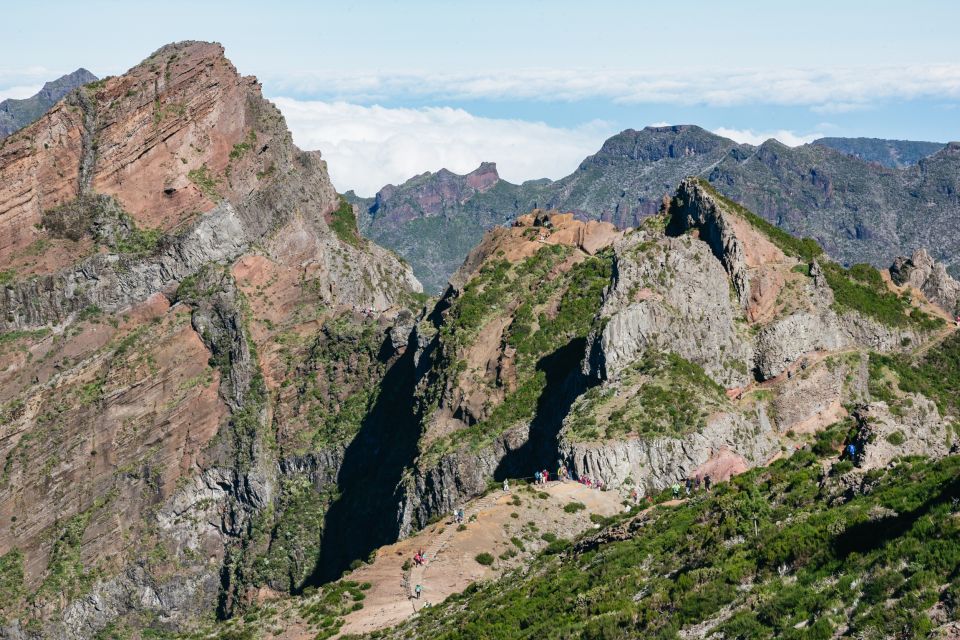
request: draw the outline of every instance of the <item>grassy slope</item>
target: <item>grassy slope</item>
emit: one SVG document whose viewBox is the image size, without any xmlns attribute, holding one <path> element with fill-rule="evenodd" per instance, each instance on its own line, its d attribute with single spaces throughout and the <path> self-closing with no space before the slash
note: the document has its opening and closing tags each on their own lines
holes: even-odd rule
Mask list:
<svg viewBox="0 0 960 640">
<path fill-rule="evenodd" d="M 502 260 L 487 264 L 454 302 L 440 332 L 446 359 L 439 364 L 449 375 L 458 376 L 466 364 L 455 360 L 482 327 L 502 314 L 513 314 L 507 333 L 507 343 L 516 349 L 516 386 L 486 419 L 447 438 L 435 441 L 430 454 L 435 455 L 465 442 L 478 449 L 517 423 L 532 420 L 547 384 L 546 373 L 540 365 L 546 358 L 574 342 L 586 338 L 602 302 L 602 290 L 610 281 L 611 258 L 607 253 L 588 258 L 555 277 L 549 275 L 571 252 L 571 248 L 558 245 L 547 245 L 521 263 L 514 265 Z M 559 303 L 555 313 L 547 313 L 550 302 L 558 299 Z M 441 385 L 436 385 L 432 393 L 439 393 Z"/>
<path fill-rule="evenodd" d="M 960 523 L 953 500 L 960 497 L 960 456 L 936 462 L 908 459 L 889 471 L 867 474 L 868 493 L 845 500 L 840 465 L 821 487 L 822 468 L 813 452 L 801 452 L 768 468 L 755 470 L 675 508 L 658 508 L 626 541 L 603 543 L 570 555 L 551 554 L 564 546 L 555 545 L 535 561 L 527 575 L 515 574 L 499 583 L 474 586 L 393 633 L 398 637 L 439 638 L 675 638 L 682 627 L 709 621 L 704 630 L 719 629 L 729 638 L 828 638 L 849 623 L 849 633 L 862 637 L 916 637 L 933 626 L 927 611 L 939 602 L 952 619 L 960 615 L 960 586 L 956 579 L 960 564 Z"/>
</svg>

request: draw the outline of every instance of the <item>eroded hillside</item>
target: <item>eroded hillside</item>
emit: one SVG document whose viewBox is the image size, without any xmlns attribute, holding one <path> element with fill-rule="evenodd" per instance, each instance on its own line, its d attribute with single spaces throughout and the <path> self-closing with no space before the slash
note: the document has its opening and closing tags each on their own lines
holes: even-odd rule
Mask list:
<svg viewBox="0 0 960 640">
<path fill-rule="evenodd" d="M 4 635 L 15 637 L 92 637 L 107 628 L 183 628 L 219 609 L 224 616 L 247 598 L 252 584 L 291 590 L 313 574 L 322 517 L 337 467 L 328 464 L 355 433 L 369 399 L 357 393 L 371 388 L 406 342 L 392 343 L 388 329 L 416 303 L 420 285 L 393 255 L 360 238 L 351 214 L 332 188 L 322 159 L 294 148 L 280 112 L 262 97 L 256 79 L 239 75 L 216 44 L 189 42 L 166 46 L 123 75 L 89 84 L 68 96 L 37 122 L 3 141 L 0 156 L 0 261 L 3 267 L 2 322 L 3 479 L 0 497 Z M 294 548 L 283 547 L 285 534 L 306 527 Z"/>
<path fill-rule="evenodd" d="M 890 273 L 832 262 L 814 240 L 796 238 L 718 193 L 705 180 L 687 178 L 641 227 L 629 230 L 539 208 L 491 231 L 470 253 L 439 300 L 426 300 L 408 265 L 358 234 L 353 207 L 334 192 L 319 153 L 297 150 L 278 110 L 261 96 L 257 80 L 239 75 L 216 44 L 189 42 L 166 46 L 124 75 L 84 86 L 0 146 L 1 329 L 0 636 L 13 638 L 178 637 L 332 636 L 370 592 L 385 612 L 383 621 L 348 622 L 365 632 L 399 622 L 395 586 L 426 575 L 400 563 L 417 532 L 436 549 L 477 540 L 555 557 L 568 549 L 557 533 L 605 525 L 622 498 L 665 497 L 662 490 L 686 479 L 721 482 L 759 468 L 723 490 L 765 504 L 749 487 L 798 474 L 786 502 L 816 498 L 810 517 L 836 518 L 838 500 L 851 504 L 904 456 L 945 457 L 955 444 L 958 385 L 954 314 L 960 285 L 924 251 L 899 260 Z M 727 624 L 754 594 L 730 585 L 772 585 L 775 553 L 723 582 L 711 579 L 712 558 L 695 581 L 718 595 L 696 615 L 644 621 L 665 602 L 662 589 L 635 597 L 610 620 L 632 620 L 639 631 Z M 492 485 L 559 468 L 604 487 L 593 520 L 569 499 L 593 491 L 582 485 L 527 490 L 526 523 L 509 511 L 523 502 L 490 491 Z M 653 517 L 633 515 L 537 570 L 567 571 L 597 547 L 634 536 Z M 830 456 L 853 443 L 859 471 L 838 467 L 814 495 L 807 481 L 827 466 L 796 450 Z M 721 495 L 678 510 L 678 517 L 726 523 Z M 754 522 L 753 538 L 776 548 L 783 521 L 777 502 L 767 520 Z M 928 463 L 914 486 L 922 494 L 938 491 L 950 462 Z M 464 504 L 482 525 L 447 530 L 436 521 Z M 650 151 L 682 163 L 718 148 L 689 146 Z M 503 550 L 497 570 L 467 572 L 490 578 L 520 562 Z M 640 570 L 677 576 L 672 556 Z M 438 635 L 446 608 L 414 632 Z M 485 172 L 469 188 L 490 193 L 498 182 Z M 712 557 L 737 545 L 728 536 L 702 551 Z M 351 569 L 386 583 L 339 581 Z M 611 151 L 632 159 L 650 150 L 635 146 Z M 464 559 L 448 552 L 450 571 L 462 571 Z M 929 583 L 942 584 L 947 569 L 938 568 Z M 759 613 L 755 623 L 782 631 Z M 482 524 L 484 517 L 501 529 L 496 536 Z"/>
</svg>

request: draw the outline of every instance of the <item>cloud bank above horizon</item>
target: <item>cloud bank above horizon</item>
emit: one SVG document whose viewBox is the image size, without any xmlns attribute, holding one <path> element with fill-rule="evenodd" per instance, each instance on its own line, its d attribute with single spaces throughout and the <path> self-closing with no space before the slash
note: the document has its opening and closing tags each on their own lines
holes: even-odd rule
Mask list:
<svg viewBox="0 0 960 640">
<path fill-rule="evenodd" d="M 533 121 L 479 117 L 457 107 L 390 108 L 341 102 L 301 101 L 288 98 L 274 98 L 286 118 L 296 144 L 305 149 L 319 149 L 327 160 L 333 184 L 341 191 L 352 189 L 362 196 L 371 196 L 388 183 L 399 184 L 418 174 L 443 168 L 459 173 L 468 173 L 484 161 L 496 162 L 501 177 L 512 182 L 548 177 L 555 179 L 571 173 L 585 157 L 598 149 L 604 140 L 617 131 L 609 123 L 594 121 L 572 128 L 557 127 Z"/>
<path fill-rule="evenodd" d="M 857 66 L 821 68 L 737 69 L 689 68 L 680 73 L 675 70 L 612 69 L 505 69 L 468 73 L 409 72 L 345 73 L 334 70 L 291 72 L 265 75 L 263 79 L 284 95 L 314 95 L 328 99 L 363 103 L 402 99 L 425 99 L 438 101 L 487 100 L 578 101 L 594 99 L 610 100 L 618 104 L 665 104 L 728 107 L 750 105 L 797 106 L 810 108 L 818 113 L 835 113 L 867 108 L 878 101 L 927 99 L 960 100 L 960 63 L 918 66 Z"/>
<path fill-rule="evenodd" d="M 598 151 L 605 140 L 620 129 L 605 121 L 592 121 L 576 127 L 558 127 L 534 121 L 480 117 L 460 108 L 445 107 L 393 108 L 360 105 L 343 102 L 304 101 L 281 97 L 273 99 L 286 118 L 296 144 L 302 148 L 321 151 L 328 164 L 333 183 L 339 191 L 353 190 L 360 196 L 371 196 L 387 184 L 399 184 L 426 171 L 436 171 L 442 168 L 461 174 L 471 171 L 485 161 L 496 162 L 501 177 L 514 183 L 543 178 L 557 179 L 572 173 L 584 158 Z M 744 143 L 757 145 L 772 137 L 789 146 L 803 145 L 823 135 L 819 133 L 798 134 L 789 130 L 757 131 L 721 127 L 714 130 L 716 134 Z M 651 126 L 665 126 L 666 122 L 656 122 Z"/>
</svg>

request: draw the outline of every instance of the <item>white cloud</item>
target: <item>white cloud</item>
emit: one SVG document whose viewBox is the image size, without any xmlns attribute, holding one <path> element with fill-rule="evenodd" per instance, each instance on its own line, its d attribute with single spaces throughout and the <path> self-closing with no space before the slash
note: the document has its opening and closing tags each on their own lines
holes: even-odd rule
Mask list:
<svg viewBox="0 0 960 640">
<path fill-rule="evenodd" d="M 599 120 L 574 128 L 554 127 L 541 122 L 478 117 L 464 110 L 446 107 L 402 108 L 369 107 L 341 102 L 302 101 L 278 97 L 275 102 L 282 111 L 299 147 L 307 149 L 319 149 L 327 160 L 334 184 L 340 190 L 354 189 L 360 195 L 372 195 L 387 183 L 398 184 L 423 171 L 445 168 L 458 173 L 472 171 L 483 161 L 495 161 L 502 178 L 514 182 L 546 177 L 557 178 L 570 174 L 586 156 L 597 151 L 604 140 L 617 130 Z"/>
<path fill-rule="evenodd" d="M 649 71 L 633 69 L 524 69 L 465 74 L 415 72 L 351 74 L 329 71 L 267 75 L 263 78 L 275 91 L 329 97 L 355 102 L 381 101 L 387 98 L 427 98 L 437 100 L 492 99 L 522 99 L 544 101 L 568 101 L 597 98 L 623 103 L 644 103 L 721 106 L 756 104 L 814 107 L 825 112 L 851 111 L 881 100 L 907 100 L 921 98 L 948 100 L 960 99 L 960 63 L 922 66 L 882 66 L 832 67 L 828 69 L 698 69 Z"/>
<path fill-rule="evenodd" d="M 0 88 L 0 101 L 8 99 L 21 99 L 30 97 L 36 94 L 42 87 L 42 85 L 23 85 L 21 86 L 13 86 L 4 88 Z"/>
<path fill-rule="evenodd" d="M 788 130 L 782 130 L 758 132 L 748 129 L 734 129 L 721 127 L 713 130 L 715 134 L 732 139 L 737 142 L 755 145 L 759 145 L 772 138 L 788 146 L 793 147 L 809 143 L 819 138 L 824 137 L 823 133 L 798 134 Z"/>
</svg>

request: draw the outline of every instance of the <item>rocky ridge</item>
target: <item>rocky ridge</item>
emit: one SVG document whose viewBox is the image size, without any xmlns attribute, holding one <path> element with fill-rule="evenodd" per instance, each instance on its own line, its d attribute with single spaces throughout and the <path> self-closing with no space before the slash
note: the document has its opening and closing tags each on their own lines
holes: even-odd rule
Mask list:
<svg viewBox="0 0 960 640">
<path fill-rule="evenodd" d="M 186 629 L 218 608 L 224 616 L 248 600 L 250 585 L 275 584 L 273 577 L 255 571 L 256 559 L 269 553 L 272 531 L 282 534 L 305 500 L 321 514 L 346 439 L 355 427 L 350 420 L 306 456 L 299 444 L 313 427 L 298 411 L 323 402 L 319 418 L 332 421 L 344 412 L 346 396 L 337 387 L 305 388 L 301 381 L 318 378 L 318 371 L 294 367 L 307 350 L 328 358 L 327 345 L 360 332 L 375 348 L 369 385 L 394 352 L 387 328 L 415 302 L 421 285 L 393 255 L 352 233 L 319 154 L 297 150 L 278 110 L 262 98 L 255 78 L 240 77 L 216 43 L 187 42 L 166 46 L 123 75 L 86 86 L 70 94 L 36 122 L 4 140 L 0 152 L 0 208 L 3 326 L 4 478 L 0 493 L 0 557 L 20 578 L 5 599 L 3 637 L 91 638 L 108 628 L 141 628 L 151 619 L 163 628 Z M 304 581 L 313 573 L 313 563 L 301 557 L 302 566 L 284 572 L 285 580 Z M 271 554 L 279 568 L 300 550 Z M 302 545 L 316 550 L 321 532 L 315 529 Z"/>
<path fill-rule="evenodd" d="M 97 77 L 85 69 L 80 68 L 55 80 L 47 82 L 37 94 L 25 99 L 8 99 L 0 102 L 0 139 L 8 136 L 36 120 L 67 94 L 82 85 L 97 81 Z"/>
<path fill-rule="evenodd" d="M 573 173 L 557 181 L 539 180 L 516 185 L 500 180 L 488 189 L 474 192 L 459 190 L 461 200 L 438 195 L 469 178 L 444 172 L 420 176 L 402 185 L 385 187 L 374 199 L 354 198 L 365 234 L 405 256 L 430 291 L 439 291 L 484 230 L 537 207 L 573 212 L 579 218 L 609 221 L 621 228 L 636 226 L 647 216 L 654 215 L 684 177 L 696 175 L 707 179 L 720 193 L 735 200 L 791 234 L 815 238 L 833 258 L 846 265 L 864 261 L 886 268 L 894 258 L 924 247 L 957 276 L 957 248 L 953 242 L 952 221 L 956 215 L 957 145 L 905 146 L 895 141 L 877 141 L 885 149 L 903 149 L 903 161 L 891 168 L 875 162 L 877 154 L 855 151 L 864 146 L 855 139 L 824 140 L 792 148 L 771 139 L 758 146 L 740 144 L 691 125 L 626 130 L 608 139 L 597 153 L 585 159 Z"/>
</svg>

